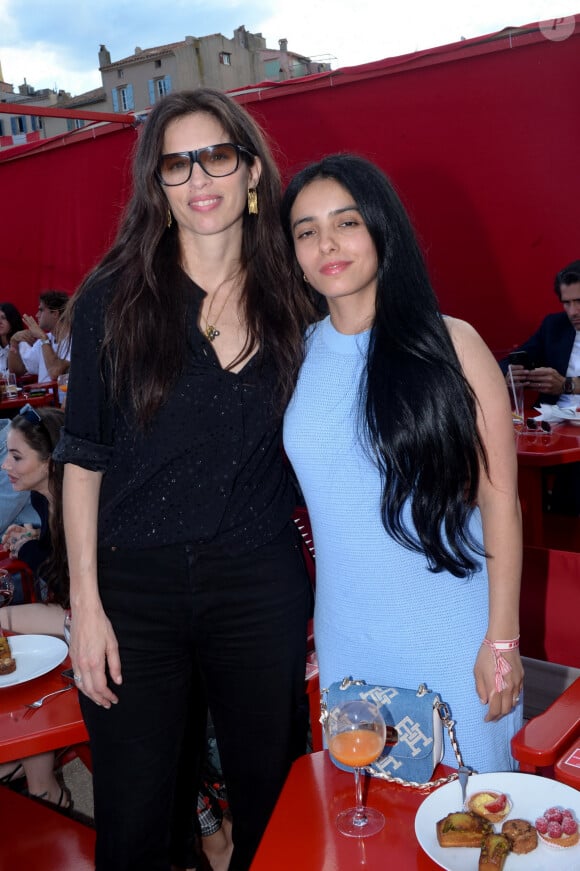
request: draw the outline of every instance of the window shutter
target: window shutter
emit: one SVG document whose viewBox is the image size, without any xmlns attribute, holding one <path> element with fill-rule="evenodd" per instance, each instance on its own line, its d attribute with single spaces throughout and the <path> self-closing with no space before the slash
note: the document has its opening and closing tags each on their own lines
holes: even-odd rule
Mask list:
<svg viewBox="0 0 580 871">
<path fill-rule="evenodd" d="M 154 79 L 149 79 L 148 82 L 148 86 L 149 104 L 152 106 L 155 102 L 155 88 Z"/>
<path fill-rule="evenodd" d="M 119 110 L 119 101 L 117 89 L 113 89 L 112 91 L 112 95 L 113 107 L 114 112 L 118 112 Z"/>
<path fill-rule="evenodd" d="M 126 87 L 126 91 L 127 109 L 134 109 L 135 107 L 134 100 L 133 87 L 130 83 Z"/>
<path fill-rule="evenodd" d="M 12 116 L 10 119 L 12 133 L 13 135 L 17 135 L 19 133 L 18 122 L 16 117 Z"/>
<path fill-rule="evenodd" d="M 171 76 L 166 74 L 165 78 L 166 94 L 170 93 L 172 88 L 171 81 Z"/>
<path fill-rule="evenodd" d="M 37 128 L 37 120 L 36 116 L 32 116 L 30 117 L 31 125 L 31 130 L 36 132 Z"/>
</svg>

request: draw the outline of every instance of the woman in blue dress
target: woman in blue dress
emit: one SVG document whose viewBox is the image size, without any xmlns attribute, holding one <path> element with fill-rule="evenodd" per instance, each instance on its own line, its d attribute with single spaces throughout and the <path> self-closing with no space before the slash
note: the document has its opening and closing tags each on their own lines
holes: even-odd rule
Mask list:
<svg viewBox="0 0 580 871">
<path fill-rule="evenodd" d="M 442 316 L 408 216 L 386 177 L 376 166 L 357 156 L 332 155 L 298 173 L 286 190 L 282 213 L 287 235 L 296 252 L 296 293 L 304 292 L 304 283 L 325 297 L 330 315 L 309 329 L 306 356 L 284 424 L 285 447 L 299 479 L 311 518 L 317 561 L 316 641 L 323 687 L 348 675 L 374 683 L 413 687 L 424 681 L 449 704 L 465 763 L 479 772 L 514 768 L 509 741 L 521 724 L 523 671 L 518 649 L 521 558 L 521 517 L 517 491 L 517 464 L 508 396 L 497 363 L 475 330 L 465 322 Z M 444 762 L 455 765 L 452 748 L 446 745 Z"/>
</svg>

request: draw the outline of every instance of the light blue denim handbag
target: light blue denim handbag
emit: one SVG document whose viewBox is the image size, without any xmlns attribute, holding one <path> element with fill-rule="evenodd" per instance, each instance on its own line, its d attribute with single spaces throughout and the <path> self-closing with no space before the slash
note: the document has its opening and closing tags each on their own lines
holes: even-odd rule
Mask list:
<svg viewBox="0 0 580 871">
<path fill-rule="evenodd" d="M 379 708 L 387 727 L 387 738 L 384 750 L 377 761 L 366 767 L 365 771 L 373 776 L 410 786 L 428 788 L 448 782 L 457 778 L 457 773 L 431 781 L 432 774 L 438 763 L 442 760 L 444 751 L 444 739 L 443 726 L 447 729 L 459 766 L 464 766 L 454 733 L 454 724 L 447 706 L 438 695 L 422 684 L 415 690 L 411 689 L 367 684 L 363 681 L 346 677 L 340 682 L 333 683 L 328 689 L 321 690 L 321 722 L 324 726 L 329 713 L 334 707 L 349 701 L 362 700 L 371 702 Z M 336 766 L 345 770 L 351 770 L 334 759 L 331 753 L 331 758 Z"/>
</svg>

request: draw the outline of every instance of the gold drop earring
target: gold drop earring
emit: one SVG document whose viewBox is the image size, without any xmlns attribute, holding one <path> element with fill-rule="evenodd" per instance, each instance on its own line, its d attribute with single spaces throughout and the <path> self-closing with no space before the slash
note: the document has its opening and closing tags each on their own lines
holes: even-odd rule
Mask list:
<svg viewBox="0 0 580 871">
<path fill-rule="evenodd" d="M 166 225 L 168 229 L 172 226 L 173 216 L 170 208 L 167 209 L 167 214 Z"/>
<path fill-rule="evenodd" d="M 258 207 L 258 202 L 257 191 L 254 189 L 249 189 L 247 197 L 248 213 L 252 215 L 257 215 L 259 210 Z"/>
</svg>

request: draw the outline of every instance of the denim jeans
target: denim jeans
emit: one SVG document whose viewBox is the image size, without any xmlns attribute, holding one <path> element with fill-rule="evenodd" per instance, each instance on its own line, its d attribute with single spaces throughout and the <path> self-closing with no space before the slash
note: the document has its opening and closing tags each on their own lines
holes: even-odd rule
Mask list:
<svg viewBox="0 0 580 871">
<path fill-rule="evenodd" d="M 205 751 L 206 706 L 211 710 L 233 819 L 234 854 L 230 869 L 247 870 L 294 757 L 304 751 L 305 721 L 303 714 L 306 626 L 310 603 L 310 589 L 294 527 L 290 524 L 276 540 L 248 554 L 234 557 L 213 554 L 187 545 L 134 552 L 112 549 L 99 551 L 99 587 L 104 607 L 115 631 L 120 649 L 123 684 L 115 689 L 120 701 L 108 711 L 82 696 L 82 709 L 90 735 L 94 774 L 97 871 L 169 871 L 175 785 L 180 764 L 180 801 L 184 801 L 183 783 L 191 776 L 191 806 L 175 808 L 182 822 L 194 818 L 201 756 Z"/>
</svg>

